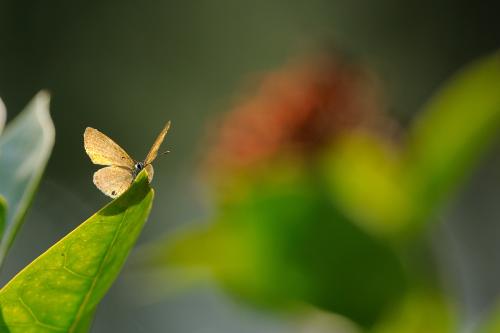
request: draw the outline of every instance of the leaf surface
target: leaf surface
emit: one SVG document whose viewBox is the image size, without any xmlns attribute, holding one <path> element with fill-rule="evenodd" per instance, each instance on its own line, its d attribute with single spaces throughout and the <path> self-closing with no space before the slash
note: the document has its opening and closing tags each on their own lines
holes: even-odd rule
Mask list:
<svg viewBox="0 0 500 333">
<path fill-rule="evenodd" d="M 0 308 L 2 316 L 0 318 L 0 332 L 85 332 L 89 327 L 94 310 L 118 275 L 148 216 L 152 205 L 153 191 L 149 185 L 146 173 L 143 171 L 125 193 L 103 208 L 58 242 L 19 273 L 0 292 Z"/>
<path fill-rule="evenodd" d="M 499 132 L 500 124 L 500 53 L 496 52 L 467 66 L 447 81 L 443 86 L 430 100 L 409 129 L 407 142 L 398 147 L 391 142 L 369 132 L 355 131 L 345 135 L 333 149 L 325 156 L 324 173 L 334 201 L 339 203 L 344 211 L 358 224 L 371 232 L 385 236 L 389 235 L 398 237 L 412 233 L 415 227 L 421 228 L 461 183 L 464 177 L 471 172 L 481 155 L 488 147 Z"/>
<path fill-rule="evenodd" d="M 471 170 L 480 155 L 489 146 L 500 127 L 500 51 L 467 66 L 448 81 L 443 87 L 429 102 L 412 127 L 407 151 L 408 163 L 408 172 L 407 176 L 413 184 L 416 200 L 421 201 L 421 209 L 424 216 L 445 198 L 460 182 L 465 174 Z"/>
<path fill-rule="evenodd" d="M 21 224 L 35 192 L 53 147 L 55 136 L 54 126 L 49 114 L 49 105 L 50 97 L 47 92 L 39 92 L 23 111 L 9 124 L 0 138 L 0 194 L 5 199 L 7 213 L 0 242 L 0 266 L 3 261 Z"/>
</svg>

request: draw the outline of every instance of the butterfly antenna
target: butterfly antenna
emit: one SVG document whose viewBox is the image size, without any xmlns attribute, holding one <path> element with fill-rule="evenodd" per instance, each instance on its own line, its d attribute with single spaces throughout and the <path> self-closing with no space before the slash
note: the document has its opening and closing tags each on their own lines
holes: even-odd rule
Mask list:
<svg viewBox="0 0 500 333">
<path fill-rule="evenodd" d="M 163 155 L 167 154 L 171 152 L 170 150 L 167 150 L 163 152 L 158 155 Z"/>
</svg>

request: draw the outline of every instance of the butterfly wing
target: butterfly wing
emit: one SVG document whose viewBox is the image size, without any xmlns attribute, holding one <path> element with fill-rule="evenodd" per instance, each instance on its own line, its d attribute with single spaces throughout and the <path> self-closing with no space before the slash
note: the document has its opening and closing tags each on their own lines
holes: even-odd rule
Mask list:
<svg viewBox="0 0 500 333">
<path fill-rule="evenodd" d="M 100 169 L 94 173 L 93 180 L 94 183 L 98 189 L 111 198 L 115 198 L 119 196 L 128 189 L 133 180 L 132 173 L 128 170 L 120 167 L 114 166 L 108 166 Z"/>
<path fill-rule="evenodd" d="M 154 170 L 152 165 L 151 164 L 147 164 L 145 168 L 148 176 L 148 181 L 151 183 L 152 180 L 154 175 Z"/>
<path fill-rule="evenodd" d="M 158 155 L 158 151 L 170 127 L 171 123 L 172 122 L 168 121 L 154 142 L 144 162 L 145 166 L 153 162 L 157 156 Z"/>
<path fill-rule="evenodd" d="M 84 147 L 92 162 L 99 165 L 112 165 L 124 167 L 132 170 L 134 166 L 134 160 L 117 144 L 111 139 L 99 131 L 93 128 L 87 127 L 84 133 Z"/>
</svg>

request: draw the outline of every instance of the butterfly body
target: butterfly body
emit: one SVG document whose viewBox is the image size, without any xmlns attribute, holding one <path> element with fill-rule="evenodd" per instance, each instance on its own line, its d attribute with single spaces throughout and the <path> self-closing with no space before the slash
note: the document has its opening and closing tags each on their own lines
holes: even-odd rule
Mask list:
<svg viewBox="0 0 500 333">
<path fill-rule="evenodd" d="M 142 162 L 136 162 L 134 166 L 134 168 L 133 172 L 134 178 L 139 174 L 139 172 L 143 170 L 144 168 L 144 163 Z"/>
<path fill-rule="evenodd" d="M 138 174 L 145 168 L 151 183 L 154 174 L 154 170 L 151 164 L 158 155 L 158 151 L 170 127 L 170 120 L 157 137 L 144 161 L 137 161 L 131 158 L 118 144 L 101 132 L 91 127 L 87 127 L 84 133 L 84 147 L 91 160 L 94 164 L 106 166 L 94 172 L 93 180 L 95 185 L 105 194 L 113 198 L 122 194 L 130 185 Z"/>
</svg>

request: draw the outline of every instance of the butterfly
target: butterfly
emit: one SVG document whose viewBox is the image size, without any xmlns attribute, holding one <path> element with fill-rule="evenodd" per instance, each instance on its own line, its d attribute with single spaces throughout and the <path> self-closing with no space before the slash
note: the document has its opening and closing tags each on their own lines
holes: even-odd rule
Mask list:
<svg viewBox="0 0 500 333">
<path fill-rule="evenodd" d="M 154 170 L 151 164 L 156 158 L 160 147 L 172 123 L 168 121 L 154 142 L 147 155 L 144 161 L 137 161 L 130 157 L 120 146 L 107 136 L 96 129 L 89 127 L 86 128 L 84 134 L 84 147 L 86 152 L 94 164 L 107 166 L 96 171 L 93 176 L 93 181 L 96 187 L 106 195 L 112 198 L 116 198 L 126 191 L 140 171 L 146 169 L 149 182 L 153 180 Z"/>
</svg>

